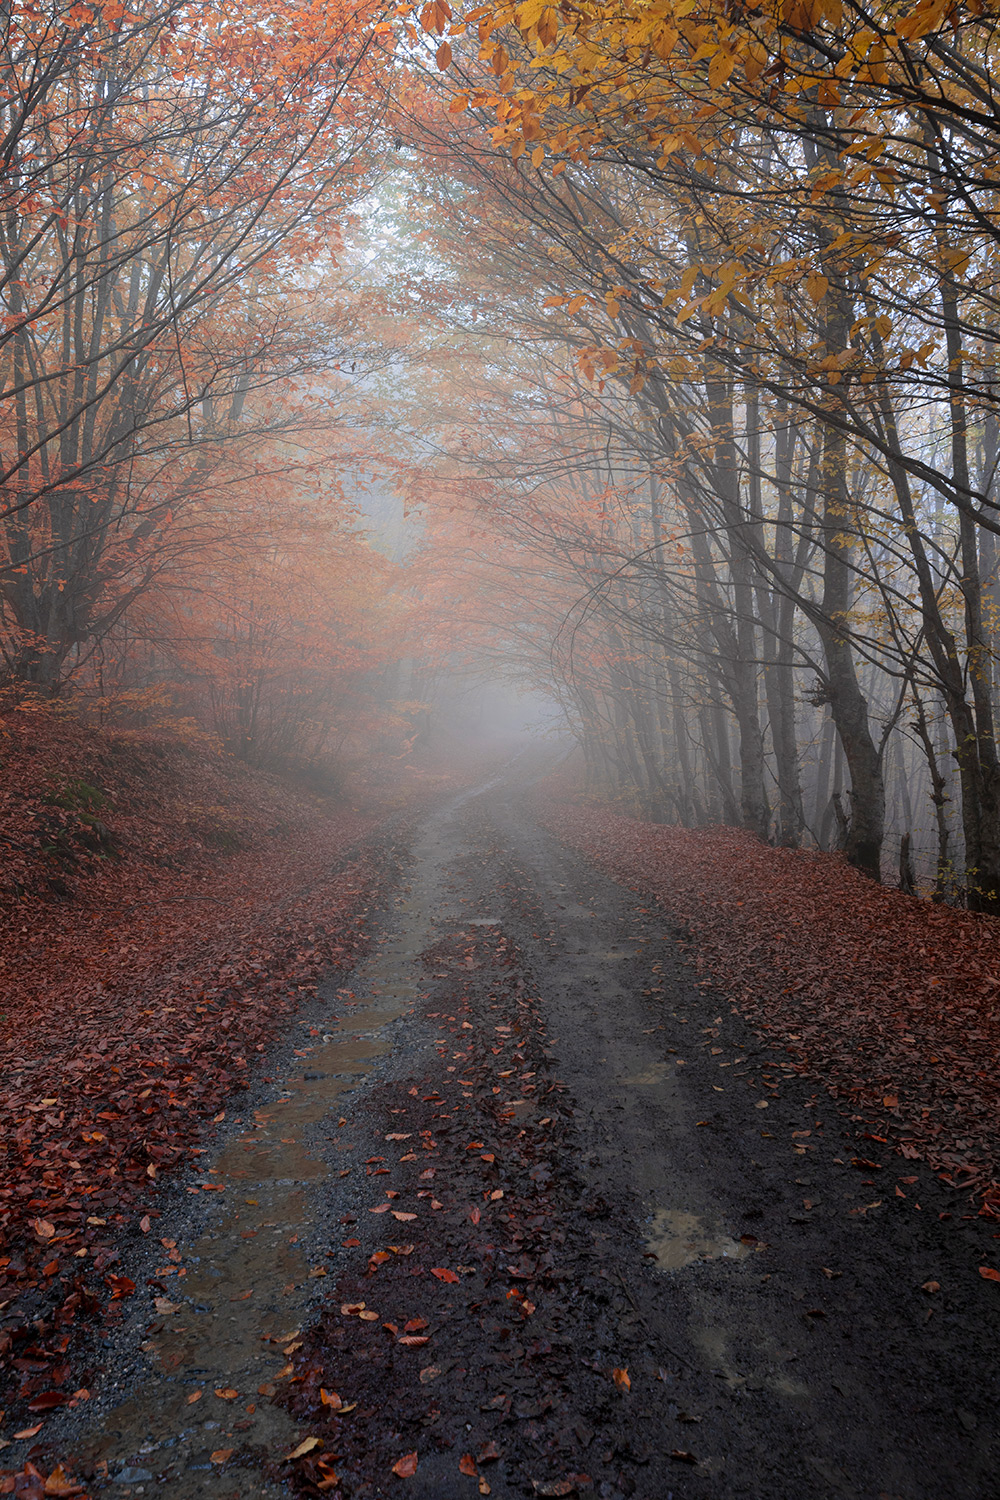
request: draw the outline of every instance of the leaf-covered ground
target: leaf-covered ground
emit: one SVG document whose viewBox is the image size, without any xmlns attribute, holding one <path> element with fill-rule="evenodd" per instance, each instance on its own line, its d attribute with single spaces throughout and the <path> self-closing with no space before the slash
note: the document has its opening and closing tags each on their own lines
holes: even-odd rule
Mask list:
<svg viewBox="0 0 1000 1500">
<path fill-rule="evenodd" d="M 948 1182 L 974 1193 L 982 1212 L 1000 1219 L 1000 1078 L 995 1067 L 1000 1045 L 1000 921 L 967 913 L 877 886 L 832 855 L 767 847 L 746 832 L 725 827 L 694 831 L 642 822 L 596 806 L 551 798 L 538 808 L 548 828 L 628 886 L 653 898 L 686 934 L 690 960 L 767 1038 L 783 1040 L 790 1070 L 819 1077 L 833 1095 L 854 1100 L 876 1143 L 889 1142 L 906 1158 L 926 1160 Z"/>
<path fill-rule="evenodd" d="M 83 1396 L 74 1338 L 76 1326 L 133 1290 L 114 1270 L 122 1235 L 149 1227 L 160 1174 L 197 1156 L 200 1125 L 246 1080 L 253 1062 L 323 975 L 352 962 L 365 939 L 366 910 L 387 873 L 385 852 L 363 839 L 374 819 L 232 762 L 207 748 L 146 735 L 105 734 L 35 714 L 2 722 L 0 828 L 6 854 L 0 891 L 0 1069 L 5 1082 L 0 1104 L 0 1381 L 19 1409 L 40 1416 Z"/>
</svg>

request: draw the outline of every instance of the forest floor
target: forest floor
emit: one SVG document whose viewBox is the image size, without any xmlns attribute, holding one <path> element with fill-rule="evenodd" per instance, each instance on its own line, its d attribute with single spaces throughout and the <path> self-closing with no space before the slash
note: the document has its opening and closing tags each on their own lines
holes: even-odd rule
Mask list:
<svg viewBox="0 0 1000 1500">
<path fill-rule="evenodd" d="M 988 1090 L 981 1079 L 978 1032 L 989 1036 L 991 986 L 957 988 L 964 1032 L 946 1028 L 946 1005 L 929 1014 L 934 1046 L 900 1081 L 880 1062 L 888 1008 L 864 1031 L 867 946 L 879 943 L 865 905 L 853 930 L 847 893 L 829 923 L 857 964 L 858 985 L 831 948 L 822 998 L 809 902 L 855 878 L 830 859 L 785 875 L 785 853 L 702 838 L 703 891 L 696 854 L 650 826 L 532 794 L 529 756 L 476 790 L 445 798 L 417 824 L 402 864 L 399 820 L 365 832 L 369 940 L 351 972 L 330 973 L 274 1020 L 261 1064 L 149 1200 L 144 1228 L 123 1214 L 103 1310 L 80 1311 L 91 1335 L 63 1351 L 70 1401 L 7 1413 L 4 1494 L 206 1497 L 558 1496 L 775 1500 L 985 1500 L 996 1493 L 995 1381 L 1000 1299 L 1000 1232 L 989 1193 Z M 887 894 L 880 920 L 898 943 L 906 911 L 935 930 L 922 967 L 931 970 L 949 917 L 983 965 L 1000 945 L 990 924 Z M 60 1325 L 27 1303 L 46 1283 L 5 1303 L 24 1380 L 50 1372 Z M 800 946 L 762 963 L 752 938 L 786 933 L 796 875 L 804 903 Z M 728 880 L 758 894 L 753 925 L 742 929 Z M 933 1077 L 940 1060 L 947 1121 L 933 1131 Z M 900 1036 L 924 1038 L 913 1013 Z M 788 996 L 807 992 L 794 1018 Z"/>
</svg>

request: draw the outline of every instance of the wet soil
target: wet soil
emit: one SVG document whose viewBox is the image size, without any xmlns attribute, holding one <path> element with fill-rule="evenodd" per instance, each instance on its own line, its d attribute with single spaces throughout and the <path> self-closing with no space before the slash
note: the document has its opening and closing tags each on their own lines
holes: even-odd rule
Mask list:
<svg viewBox="0 0 1000 1500">
<path fill-rule="evenodd" d="M 994 1230 L 932 1176 L 889 1154 L 813 1080 L 794 1073 L 684 963 L 670 920 L 557 844 L 533 820 L 523 771 L 451 803 L 423 823 L 403 889 L 384 917 L 384 941 L 349 980 L 310 1011 L 242 1123 L 204 1157 L 191 1195 L 181 1185 L 156 1226 L 157 1252 L 107 1349 L 106 1372 L 85 1403 L 49 1424 L 35 1457 L 71 1460 L 94 1494 L 237 1497 L 300 1494 L 436 1497 L 540 1495 L 886 1500 L 987 1500 L 1000 1492 L 996 1392 L 1000 1289 L 977 1272 L 1000 1261 Z M 22 1461 L 32 1439 L 3 1454 Z"/>
</svg>

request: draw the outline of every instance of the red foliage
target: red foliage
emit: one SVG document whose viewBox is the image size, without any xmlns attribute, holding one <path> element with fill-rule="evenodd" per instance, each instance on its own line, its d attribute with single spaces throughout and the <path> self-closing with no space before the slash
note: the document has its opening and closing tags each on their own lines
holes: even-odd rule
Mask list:
<svg viewBox="0 0 1000 1500">
<path fill-rule="evenodd" d="M 793 1071 L 818 1076 L 833 1095 L 852 1099 L 903 1156 L 928 1161 L 946 1182 L 975 1191 L 983 1212 L 1000 1219 L 1000 1082 L 995 1065 L 1000 1045 L 1000 921 L 923 901 L 874 884 L 833 855 L 767 847 L 744 831 L 726 828 L 693 831 L 636 821 L 606 809 L 558 801 L 541 807 L 549 828 L 632 888 L 652 895 L 691 936 L 687 959 L 768 1038 L 783 1045 Z"/>
<path fill-rule="evenodd" d="M 249 1065 L 325 972 L 351 961 L 363 936 L 364 912 L 383 872 L 374 846 L 347 851 L 374 821 L 188 744 L 145 736 L 104 734 L 32 714 L 3 722 L 5 786 L 0 801 L 0 835 L 13 854 L 0 897 L 0 956 L 5 1012 L 0 1023 L 0 1138 L 5 1156 L 0 1211 L 0 1366 L 16 1356 L 26 1334 L 35 1351 L 21 1370 L 20 1399 L 38 1413 L 70 1401 L 69 1328 L 79 1314 L 131 1295 L 132 1283 L 111 1273 L 121 1233 L 155 1197 L 157 1173 L 187 1158 L 203 1119 L 248 1078 Z"/>
</svg>

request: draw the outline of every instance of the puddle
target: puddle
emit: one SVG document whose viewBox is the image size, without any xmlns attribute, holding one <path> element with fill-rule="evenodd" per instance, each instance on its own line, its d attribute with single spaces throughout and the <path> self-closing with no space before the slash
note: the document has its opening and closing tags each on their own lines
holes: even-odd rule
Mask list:
<svg viewBox="0 0 1000 1500">
<path fill-rule="evenodd" d="M 648 1248 L 654 1254 L 657 1267 L 663 1270 L 677 1270 L 694 1263 L 723 1259 L 740 1262 L 750 1254 L 752 1247 L 725 1235 L 710 1232 L 704 1219 L 686 1211 L 661 1209 L 656 1211 L 647 1239 Z"/>
<path fill-rule="evenodd" d="M 775 1368 L 785 1360 L 795 1357 L 792 1350 L 775 1350 L 771 1352 L 767 1362 L 755 1368 L 749 1373 L 740 1373 L 731 1364 L 728 1353 L 729 1337 L 727 1330 L 718 1327 L 704 1326 L 693 1330 L 693 1342 L 707 1357 L 710 1363 L 732 1390 L 768 1390 L 793 1400 L 809 1399 L 811 1393 L 805 1383 Z"/>
<path fill-rule="evenodd" d="M 283 1351 L 306 1320 L 326 1277 L 337 1275 L 341 1238 L 352 1231 L 334 1225 L 307 1259 L 304 1250 L 323 1181 L 339 1175 L 341 1161 L 313 1147 L 310 1132 L 324 1121 L 331 1136 L 341 1115 L 350 1115 L 349 1094 L 394 1043 L 380 1032 L 408 1012 L 424 984 L 418 959 L 438 933 L 433 920 L 445 865 L 454 858 L 455 847 L 438 821 L 416 842 L 409 897 L 397 901 L 395 929 L 355 973 L 352 981 L 365 997 L 350 1008 L 335 999 L 337 1014 L 315 1040 L 303 1032 L 302 1057 L 282 1082 L 277 1099 L 254 1111 L 253 1122 L 213 1156 L 205 1155 L 188 1182 L 207 1202 L 201 1230 L 170 1225 L 169 1210 L 153 1231 L 167 1242 L 153 1272 L 159 1283 L 136 1294 L 149 1303 L 142 1349 L 147 1367 L 136 1372 L 116 1404 L 113 1366 L 98 1396 L 104 1412 L 100 1433 L 74 1434 L 73 1448 L 107 1467 L 114 1494 L 139 1494 L 152 1487 L 176 1500 L 201 1496 L 276 1499 L 285 1491 L 244 1470 L 224 1469 L 219 1455 L 262 1446 L 272 1458 L 290 1450 L 301 1436 L 293 1421 L 268 1399 L 285 1360 Z M 345 1151 L 342 1166 L 358 1171 L 360 1164 Z"/>
<path fill-rule="evenodd" d="M 668 1077 L 673 1077 L 675 1073 L 674 1065 L 665 1061 L 658 1061 L 651 1064 L 639 1073 L 619 1080 L 621 1084 L 628 1086 L 651 1086 L 661 1083 Z"/>
</svg>

